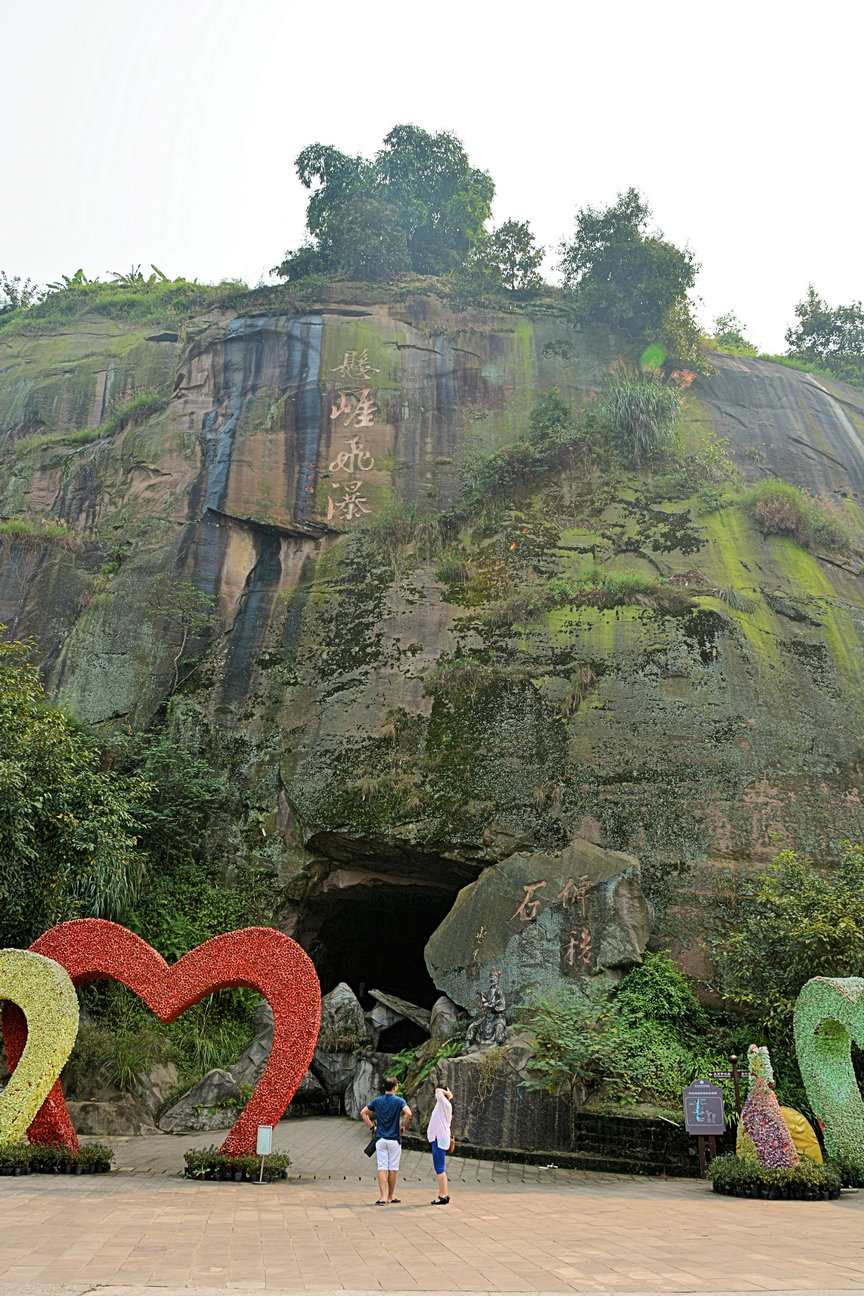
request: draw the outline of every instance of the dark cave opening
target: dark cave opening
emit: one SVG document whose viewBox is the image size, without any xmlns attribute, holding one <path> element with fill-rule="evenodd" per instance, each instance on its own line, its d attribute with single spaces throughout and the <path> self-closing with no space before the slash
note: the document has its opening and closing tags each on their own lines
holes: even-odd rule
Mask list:
<svg viewBox="0 0 864 1296">
<path fill-rule="evenodd" d="M 439 994 L 426 969 L 423 953 L 427 940 L 453 906 L 460 884 L 445 885 L 399 875 L 375 874 L 353 869 L 330 874 L 322 888 L 309 897 L 295 936 L 314 960 L 324 995 L 344 980 L 368 1009 L 374 1005 L 369 993 L 373 988 L 430 1009 Z M 397 1043 L 396 1034 L 387 1033 L 388 1048 Z M 398 1047 L 407 1047 L 410 1041 L 400 1041 Z"/>
</svg>

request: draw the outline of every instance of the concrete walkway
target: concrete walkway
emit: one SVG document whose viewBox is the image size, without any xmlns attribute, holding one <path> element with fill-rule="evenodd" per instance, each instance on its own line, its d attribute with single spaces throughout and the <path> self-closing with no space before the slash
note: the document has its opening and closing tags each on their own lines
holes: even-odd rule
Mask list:
<svg viewBox="0 0 864 1296">
<path fill-rule="evenodd" d="M 184 1148 L 214 1142 L 214 1135 L 115 1140 L 118 1170 L 110 1176 L 0 1178 L 0 1292 L 5 1296 L 140 1296 L 144 1293 L 247 1296 L 260 1292 L 368 1293 L 373 1292 L 508 1293 L 719 1293 L 758 1292 L 826 1296 L 830 1293 L 864 1292 L 864 1193 L 844 1193 L 839 1201 L 811 1203 L 748 1201 L 718 1197 L 701 1181 L 651 1179 L 451 1159 L 452 1203 L 443 1209 L 429 1206 L 436 1186 L 428 1153 L 405 1152 L 399 1184 L 400 1205 L 377 1209 L 374 1164 L 362 1155 L 366 1127 L 336 1118 L 287 1120 L 276 1130 L 275 1148 L 291 1152 L 296 1180 L 266 1185 L 195 1182 L 180 1178 Z"/>
</svg>

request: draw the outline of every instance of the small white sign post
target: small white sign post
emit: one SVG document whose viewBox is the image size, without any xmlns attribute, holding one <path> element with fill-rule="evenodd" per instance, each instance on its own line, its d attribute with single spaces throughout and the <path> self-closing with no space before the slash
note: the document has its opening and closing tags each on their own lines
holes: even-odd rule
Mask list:
<svg viewBox="0 0 864 1296">
<path fill-rule="evenodd" d="M 273 1129 L 271 1126 L 259 1125 L 257 1129 L 256 1154 L 261 1157 L 261 1163 L 259 1180 L 259 1184 L 263 1183 L 264 1158 L 272 1152 L 272 1137 Z"/>
</svg>

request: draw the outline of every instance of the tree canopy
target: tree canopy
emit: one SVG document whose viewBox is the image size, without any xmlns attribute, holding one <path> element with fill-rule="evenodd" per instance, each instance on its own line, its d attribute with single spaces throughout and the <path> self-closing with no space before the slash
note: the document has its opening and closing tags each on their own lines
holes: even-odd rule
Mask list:
<svg viewBox="0 0 864 1296">
<path fill-rule="evenodd" d="M 345 154 L 331 146 L 315 143 L 302 150 L 295 162 L 298 178 L 311 192 L 306 218 L 309 239 L 301 248 L 288 252 L 275 272 L 291 280 L 315 273 L 382 279 L 408 269 L 425 274 L 443 274 L 462 265 L 472 248 L 480 241 L 490 210 L 495 187 L 489 174 L 472 167 L 462 143 L 448 131 L 433 134 L 413 125 L 396 125 L 384 139 L 382 148 L 372 160 Z"/>
<path fill-rule="evenodd" d="M 537 246 L 528 222 L 519 222 L 511 219 L 504 222 L 493 231 L 480 239 L 468 262 L 469 279 L 492 291 L 503 291 L 513 296 L 525 297 L 537 292 L 543 283 L 539 270 L 544 254 L 544 248 Z"/>
<path fill-rule="evenodd" d="M 685 361 L 694 359 L 686 353 L 688 345 L 697 341 L 698 331 L 692 317 L 688 299 L 698 268 L 692 253 L 665 240 L 659 231 L 648 232 L 651 210 L 637 190 L 631 187 L 606 209 L 584 208 L 577 212 L 574 240 L 562 242 L 560 268 L 565 289 L 570 292 L 586 320 L 605 323 L 627 335 L 640 348 L 656 342 L 675 352 L 673 359 Z"/>
<path fill-rule="evenodd" d="M 26 947 L 40 933 L 58 922 L 79 916 L 116 917 L 134 895 L 145 855 L 138 849 L 131 803 L 142 791 L 136 781 L 100 770 L 98 751 L 65 712 L 48 704 L 36 669 L 30 659 L 31 644 L 0 641 L 0 933 L 0 946 Z"/>
<path fill-rule="evenodd" d="M 835 374 L 840 378 L 859 385 L 864 384 L 864 309 L 860 300 L 845 306 L 832 307 L 820 297 L 811 282 L 806 297 L 794 307 L 797 323 L 786 331 L 785 338 L 789 348 L 789 355 Z"/>
</svg>

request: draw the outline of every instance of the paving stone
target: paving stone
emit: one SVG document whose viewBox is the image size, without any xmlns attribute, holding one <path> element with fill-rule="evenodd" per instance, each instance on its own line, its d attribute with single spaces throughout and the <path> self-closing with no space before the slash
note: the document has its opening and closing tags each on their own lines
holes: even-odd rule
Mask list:
<svg viewBox="0 0 864 1296">
<path fill-rule="evenodd" d="M 154 1296 L 215 1296 L 313 1291 L 359 1296 L 374 1292 L 433 1292 L 448 1296 L 508 1291 L 536 1296 L 567 1291 L 642 1296 L 659 1292 L 693 1292 L 708 1296 L 755 1292 L 815 1296 L 864 1291 L 864 1192 L 829 1203 L 748 1202 L 717 1197 L 700 1181 L 651 1179 L 450 1158 L 453 1200 L 447 1208 L 429 1209 L 436 1185 L 428 1153 L 405 1152 L 398 1182 L 402 1206 L 375 1209 L 375 1168 L 362 1154 L 366 1127 L 337 1118 L 295 1118 L 278 1125 L 273 1143 L 292 1154 L 294 1181 L 269 1185 L 194 1183 L 180 1177 L 184 1148 L 213 1141 L 207 1134 L 116 1139 L 117 1159 L 130 1170 L 96 1178 L 39 1176 L 0 1179 L 0 1296 Z"/>
</svg>

